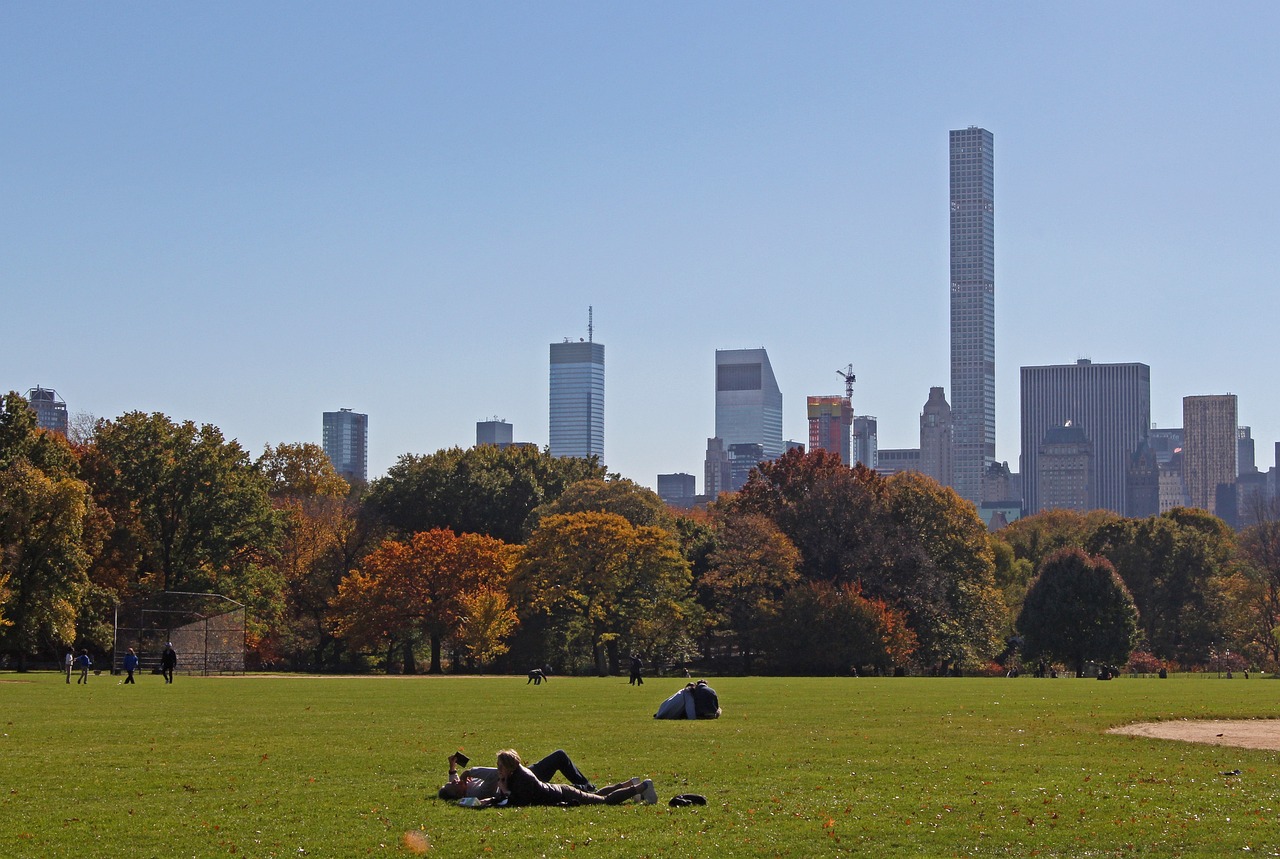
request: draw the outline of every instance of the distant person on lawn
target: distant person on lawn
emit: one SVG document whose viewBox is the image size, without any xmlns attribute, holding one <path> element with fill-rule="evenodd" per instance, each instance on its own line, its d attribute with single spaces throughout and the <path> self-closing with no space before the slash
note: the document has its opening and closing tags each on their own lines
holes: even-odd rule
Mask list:
<svg viewBox="0 0 1280 859">
<path fill-rule="evenodd" d="M 161 661 L 162 671 L 166 684 L 171 684 L 173 680 L 174 669 L 176 668 L 177 660 L 177 654 L 173 647 L 172 642 L 168 642 L 163 652 Z"/>
<path fill-rule="evenodd" d="M 123 659 L 123 668 L 127 672 L 127 676 L 123 683 L 136 685 L 134 677 L 134 673 L 139 664 L 139 659 L 133 648 L 129 648 L 127 653 Z"/>
</svg>

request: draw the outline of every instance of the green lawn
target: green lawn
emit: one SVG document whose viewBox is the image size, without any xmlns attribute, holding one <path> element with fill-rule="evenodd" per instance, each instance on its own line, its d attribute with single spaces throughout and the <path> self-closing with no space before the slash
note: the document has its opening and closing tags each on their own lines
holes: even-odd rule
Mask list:
<svg viewBox="0 0 1280 859">
<path fill-rule="evenodd" d="M 1274 713 L 1280 685 L 1268 679 L 1193 677 L 1118 680 L 729 678 L 714 680 L 726 715 L 716 722 L 656 722 L 652 712 L 682 681 L 653 678 L 637 689 L 622 679 L 555 678 L 538 688 L 519 678 L 195 678 L 180 675 L 171 687 L 147 674 L 132 688 L 109 676 L 93 677 L 87 688 L 64 684 L 61 674 L 0 675 L 0 857 L 410 856 L 405 833 L 422 831 L 434 856 L 724 857 L 729 856 L 1251 856 L 1280 854 L 1277 753 L 1106 735 L 1105 728 L 1133 721 L 1190 717 L 1265 717 Z M 661 804 L 563 809 L 466 809 L 434 799 L 449 752 L 461 745 L 478 764 L 510 745 L 532 760 L 563 746 L 598 785 L 638 774 L 655 778 Z M 706 808 L 668 808 L 665 800 L 678 791 L 705 794 Z"/>
</svg>

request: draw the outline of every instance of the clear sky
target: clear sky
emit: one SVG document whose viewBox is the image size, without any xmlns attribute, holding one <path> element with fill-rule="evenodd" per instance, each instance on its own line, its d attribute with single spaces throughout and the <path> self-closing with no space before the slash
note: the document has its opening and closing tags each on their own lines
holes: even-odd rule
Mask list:
<svg viewBox="0 0 1280 859">
<path fill-rule="evenodd" d="M 1276 290 L 1280 275 L 1280 3 L 500 2 L 9 3 L 0 6 L 0 389 L 56 388 L 73 413 L 111 418 L 134 409 L 215 424 L 257 456 L 265 443 L 321 441 L 321 412 L 346 407 L 369 414 L 371 476 L 381 474 L 400 455 L 474 443 L 474 422 L 497 416 L 512 422 L 517 440 L 547 444 L 549 343 L 586 336 L 588 305 L 606 354 L 606 465 L 649 487 L 661 471 L 701 474 L 706 438 L 714 433 L 713 350 L 766 346 L 784 395 L 785 437 L 806 441 L 805 396 L 842 392 L 841 368 L 855 366 L 854 410 L 878 416 L 880 447 L 917 447 L 919 413 L 933 384 L 949 389 L 947 130 L 979 124 L 995 134 L 998 458 L 1018 469 L 1018 367 L 1076 361 L 1149 363 L 1153 422 L 1180 427 L 1183 395 L 1235 392 L 1265 470 L 1280 432 Z"/>
</svg>

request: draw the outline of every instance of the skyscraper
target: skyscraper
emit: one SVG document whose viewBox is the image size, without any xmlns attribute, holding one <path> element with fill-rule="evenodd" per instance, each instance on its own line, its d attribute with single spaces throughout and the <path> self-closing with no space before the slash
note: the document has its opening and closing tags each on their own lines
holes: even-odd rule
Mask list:
<svg viewBox="0 0 1280 859">
<path fill-rule="evenodd" d="M 972 126 L 950 132 L 950 321 L 953 454 L 952 463 L 954 487 L 960 496 L 977 504 L 980 500 L 983 475 L 995 458 L 994 185 L 993 135 L 985 129 Z"/>
<path fill-rule="evenodd" d="M 951 457 L 953 437 L 951 409 L 945 398 L 943 387 L 931 387 L 928 399 L 922 410 L 920 421 L 920 471 L 944 486 L 952 486 L 953 474 Z"/>
<path fill-rule="evenodd" d="M 352 484 L 367 482 L 367 414 L 354 413 L 350 408 L 343 408 L 336 412 L 324 412 L 322 446 L 338 475 Z"/>
<path fill-rule="evenodd" d="M 549 449 L 552 456 L 585 458 L 595 456 L 602 459 L 604 454 L 604 410 L 605 370 L 604 345 L 589 340 L 585 341 L 554 343 L 550 345 L 550 374 Z"/>
<path fill-rule="evenodd" d="M 860 462 L 866 467 L 874 469 L 878 467 L 878 445 L 877 420 L 876 416 L 862 415 L 853 418 L 851 451 L 854 462 Z"/>
<path fill-rule="evenodd" d="M 1150 368 L 1143 363 L 1095 364 L 1084 358 L 1073 364 L 1021 368 L 1021 464 L 1024 510 L 1030 515 L 1046 508 L 1037 483 L 1040 473 L 1037 460 L 1049 429 L 1071 425 L 1082 431 L 1091 445 L 1090 485 L 1095 506 L 1125 515 L 1126 478 L 1133 453 L 1146 438 L 1150 422 Z"/>
<path fill-rule="evenodd" d="M 723 440 L 726 450 L 741 444 L 760 444 L 764 460 L 775 459 L 782 455 L 784 448 L 782 434 L 782 396 L 765 349 L 717 350 L 715 354 L 715 436 Z"/>
<path fill-rule="evenodd" d="M 809 450 L 825 450 L 840 456 L 844 465 L 852 465 L 850 441 L 850 429 L 853 418 L 852 409 L 848 398 L 837 396 L 811 396 L 806 399 L 809 429 Z"/>
<path fill-rule="evenodd" d="M 491 445 L 503 449 L 512 445 L 513 441 L 513 426 L 504 420 L 497 418 L 476 422 L 476 445 Z"/>
<path fill-rule="evenodd" d="M 1226 395 L 1188 396 L 1183 398 L 1185 443 L 1183 453 L 1183 474 L 1190 505 L 1213 513 L 1217 512 L 1216 500 L 1219 486 L 1233 485 L 1237 475 L 1237 397 L 1233 394 Z"/>
<path fill-rule="evenodd" d="M 31 409 L 35 412 L 37 425 L 39 428 L 66 436 L 68 431 L 68 416 L 66 404 L 58 395 L 56 391 L 38 386 L 27 391 L 26 398 Z"/>
</svg>

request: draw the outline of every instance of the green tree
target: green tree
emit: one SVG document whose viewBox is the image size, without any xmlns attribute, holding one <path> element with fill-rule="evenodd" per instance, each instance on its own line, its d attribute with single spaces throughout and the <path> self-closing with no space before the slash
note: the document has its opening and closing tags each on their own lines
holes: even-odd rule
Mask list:
<svg viewBox="0 0 1280 859">
<path fill-rule="evenodd" d="M 734 514 L 731 507 L 723 507 L 718 516 L 716 547 L 709 558 L 709 571 L 699 580 L 699 590 L 706 594 L 705 604 L 711 609 L 717 627 L 729 633 L 734 639 L 744 672 L 750 673 L 758 650 L 763 644 L 766 629 L 776 615 L 782 596 L 801 580 L 796 570 L 801 556 L 789 539 L 767 518 L 758 514 Z"/>
<path fill-rule="evenodd" d="M 500 449 L 490 444 L 467 449 L 453 448 L 422 456 L 403 454 L 385 476 L 373 482 L 365 499 L 366 509 L 388 527 L 402 536 L 435 528 L 448 528 L 456 532 L 483 534 L 514 544 L 523 541 L 526 521 L 535 508 L 559 497 L 569 485 L 587 478 L 604 478 L 605 470 L 595 459 L 559 458 L 523 445 Z"/>
<path fill-rule="evenodd" d="M 8 598 L 4 611 L 10 623 L 0 630 L 5 649 L 18 654 L 19 670 L 25 670 L 28 656 L 75 642 L 79 607 L 91 585 L 86 572 L 90 558 L 83 541 L 85 523 L 89 515 L 90 499 L 87 484 L 72 477 L 52 477 L 19 457 L 0 470 L 0 583 L 7 583 Z"/>
<path fill-rule="evenodd" d="M 283 443 L 274 447 L 267 445 L 254 465 L 267 481 L 267 491 L 273 499 L 342 498 L 349 494 L 351 487 L 336 471 L 322 447 L 313 443 L 302 443 L 290 444 Z"/>
<path fill-rule="evenodd" d="M 1005 607 L 995 580 L 994 557 L 985 527 L 972 504 L 960 499 L 954 491 L 917 472 L 902 472 L 886 480 L 887 525 L 895 531 L 895 574 L 887 594 L 893 603 L 903 609 L 919 641 L 917 657 L 926 663 L 947 667 L 972 666 L 989 660 L 1000 649 Z"/>
<path fill-rule="evenodd" d="M 787 674 L 841 676 L 869 668 L 883 674 L 908 660 L 914 651 L 916 640 L 903 615 L 880 600 L 864 598 L 856 584 L 833 585 L 825 582 L 804 582 L 785 593 L 769 626 L 770 647 L 769 659 L 775 670 Z"/>
<path fill-rule="evenodd" d="M 1235 550 L 1233 532 L 1219 519 L 1203 511 L 1179 508 L 1147 519 L 1117 519 L 1103 524 L 1086 540 L 1085 551 L 1108 558 L 1125 582 L 1137 606 L 1147 646 L 1157 657 L 1186 664 L 1204 664 L 1213 649 L 1225 644 L 1224 606 L 1221 599 L 1223 578 L 1234 570 Z"/>
<path fill-rule="evenodd" d="M 1239 546 L 1243 564 L 1239 572 L 1239 580 L 1234 588 L 1237 625 L 1245 641 L 1257 646 L 1273 666 L 1280 661 L 1280 521 L 1265 518 L 1257 524 L 1246 529 L 1240 536 Z"/>
<path fill-rule="evenodd" d="M 556 629 L 578 631 L 599 675 L 618 671 L 618 644 L 644 645 L 641 639 L 668 640 L 692 613 L 689 570 L 674 537 L 663 529 L 650 526 L 636 527 L 615 513 L 585 512 L 547 516 L 528 540 L 512 588 L 522 615 L 548 615 Z"/>
<path fill-rule="evenodd" d="M 98 501 L 114 517 L 113 549 L 126 555 L 136 571 L 136 579 L 143 589 L 209 591 L 250 602 L 258 618 L 270 613 L 274 594 L 262 593 L 261 587 L 271 587 L 270 577 L 263 575 L 264 561 L 275 551 L 281 523 L 271 504 L 265 480 L 236 441 L 225 441 L 220 431 L 212 425 L 197 426 L 189 421 L 177 425 L 162 414 L 131 412 L 113 421 L 100 422 L 85 462 Z"/>
<path fill-rule="evenodd" d="M 1103 525 L 1121 518 L 1110 511 L 1098 510 L 1081 513 L 1075 511 L 1054 509 L 1023 517 L 1009 524 L 998 533 L 999 538 L 1012 547 L 1017 558 L 1029 561 L 1034 569 L 1038 569 L 1044 558 L 1062 548 L 1071 547 L 1084 548 L 1093 533 Z"/>
<path fill-rule="evenodd" d="M 593 477 L 570 484 L 559 497 L 535 509 L 529 518 L 525 529 L 530 534 L 544 517 L 551 515 L 590 511 L 615 513 L 622 516 L 635 526 L 656 526 L 669 531 L 675 528 L 675 518 L 656 493 L 629 480 L 615 476 L 604 478 Z"/>
<path fill-rule="evenodd" d="M 1092 557 L 1075 548 L 1065 548 L 1047 556 L 1028 592 L 1016 625 L 1024 638 L 1024 656 L 1029 660 L 1046 659 L 1063 661 L 1081 675 L 1087 662 L 1123 665 L 1127 660 L 1138 638 L 1138 614 L 1132 596 L 1110 562 L 1103 558 Z"/>
</svg>

